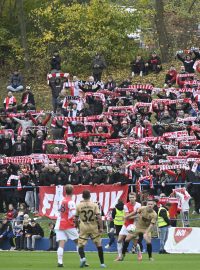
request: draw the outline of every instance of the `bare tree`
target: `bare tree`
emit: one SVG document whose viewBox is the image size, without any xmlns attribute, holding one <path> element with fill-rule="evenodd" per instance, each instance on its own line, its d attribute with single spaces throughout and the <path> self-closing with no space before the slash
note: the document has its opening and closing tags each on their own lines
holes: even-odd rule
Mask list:
<svg viewBox="0 0 200 270">
<path fill-rule="evenodd" d="M 155 0 L 155 12 L 156 10 L 155 19 L 155 24 L 158 36 L 158 40 L 161 53 L 162 61 L 164 62 L 168 62 L 169 60 L 169 48 L 170 46 L 166 29 L 164 18 L 164 5 L 163 0 Z"/>
<path fill-rule="evenodd" d="M 25 16 L 24 13 L 23 0 L 19 0 L 17 1 L 18 9 L 18 16 L 20 27 L 21 37 L 22 47 L 24 50 L 24 55 L 25 67 L 28 71 L 30 68 L 30 63 L 28 49 L 27 43 L 26 26 Z"/>
</svg>

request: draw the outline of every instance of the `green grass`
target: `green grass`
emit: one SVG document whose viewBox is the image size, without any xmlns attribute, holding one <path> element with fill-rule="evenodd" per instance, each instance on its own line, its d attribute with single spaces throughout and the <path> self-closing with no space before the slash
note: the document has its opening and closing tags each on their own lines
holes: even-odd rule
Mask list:
<svg viewBox="0 0 200 270">
<path fill-rule="evenodd" d="M 123 262 L 114 262 L 116 254 L 105 253 L 105 262 L 107 266 L 107 269 L 114 270 L 122 270 L 120 269 L 129 270 L 143 270 L 141 269 L 150 270 L 195 270 L 199 269 L 199 255 L 184 254 L 154 255 L 155 261 L 151 262 L 147 259 L 147 254 L 144 254 L 142 262 L 137 262 L 136 255 L 128 254 Z M 56 252 L 1 252 L 0 255 L 1 261 L 0 265 L 0 269 L 13 270 L 17 269 L 24 270 L 44 270 L 57 269 L 57 263 Z M 64 269 L 72 270 L 73 269 L 79 269 L 79 256 L 75 253 L 66 252 L 64 255 Z M 96 252 L 92 253 L 86 253 L 87 260 L 90 265 L 89 269 L 95 270 L 96 269 L 100 269 L 99 264 L 98 256 Z"/>
</svg>

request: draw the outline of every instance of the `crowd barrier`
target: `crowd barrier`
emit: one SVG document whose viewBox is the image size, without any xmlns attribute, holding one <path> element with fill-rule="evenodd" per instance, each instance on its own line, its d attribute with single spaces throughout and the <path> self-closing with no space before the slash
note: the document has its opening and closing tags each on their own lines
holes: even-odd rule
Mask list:
<svg viewBox="0 0 200 270">
<path fill-rule="evenodd" d="M 179 183 L 165 183 L 165 186 L 186 186 L 190 183 L 186 182 L 183 182 Z M 1 187 L 0 185 L 0 189 L 18 189 L 18 187 L 16 186 L 9 186 Z M 41 187 L 39 186 L 22 186 L 21 189 L 28 189 L 32 188 L 33 189 Z M 135 187 L 138 185 L 136 184 L 128 184 L 129 187 Z M 191 184 L 193 185 L 200 185 L 200 182 L 195 182 L 193 183 Z M 154 184 L 154 187 L 161 186 L 161 184 Z M 142 182 L 141 186 L 148 186 L 147 184 L 143 184 Z"/>
<path fill-rule="evenodd" d="M 44 251 L 48 249 L 49 247 L 49 239 L 47 238 L 43 238 L 36 241 L 36 250 L 42 250 Z M 110 249 L 106 249 L 104 248 L 109 242 L 109 238 L 103 238 L 102 240 L 102 244 L 104 251 L 111 252 L 116 252 L 117 250 L 117 243 L 115 240 L 115 242 L 111 247 Z M 73 241 L 69 240 L 65 245 L 65 251 L 72 251 L 76 252 L 76 247 Z M 158 238 L 156 238 L 152 240 L 153 252 L 159 252 L 160 244 L 160 242 Z M 89 240 L 86 246 L 85 250 L 88 251 L 94 252 L 96 251 L 96 247 L 91 240 Z M 6 240 L 0 248 L 4 250 L 9 250 L 10 248 L 9 242 Z M 146 252 L 146 244 L 144 240 L 143 242 L 144 252 Z M 131 250 L 132 244 L 130 244 L 129 247 L 129 251 Z"/>
</svg>

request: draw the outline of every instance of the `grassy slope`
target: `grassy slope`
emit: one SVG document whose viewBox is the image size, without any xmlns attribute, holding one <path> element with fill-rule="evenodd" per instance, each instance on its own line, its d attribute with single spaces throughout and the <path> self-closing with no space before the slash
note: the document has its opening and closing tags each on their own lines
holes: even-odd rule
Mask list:
<svg viewBox="0 0 200 270">
<path fill-rule="evenodd" d="M 121 270 L 123 267 L 127 270 L 137 269 L 138 270 L 146 269 L 151 270 L 169 270 L 167 269 L 174 270 L 194 270 L 199 269 L 199 255 L 178 254 L 174 255 L 154 255 L 155 261 L 151 263 L 147 258 L 146 254 L 143 256 L 144 258 L 142 262 L 137 262 L 135 255 L 128 254 L 124 262 L 114 262 L 116 254 L 105 254 L 105 262 L 108 269 L 113 270 Z M 56 253 L 38 252 L 1 252 L 0 254 L 1 260 L 0 269 L 5 270 L 18 270 L 16 269 L 25 270 L 45 270 L 56 269 L 57 264 Z M 74 269 L 79 269 L 79 259 L 77 253 L 64 253 L 64 268 L 69 270 Z M 99 262 L 96 251 L 95 253 L 88 253 L 86 254 L 90 268 L 88 269 L 100 269 Z"/>
<path fill-rule="evenodd" d="M 51 103 L 51 93 L 50 89 L 47 84 L 45 77 L 40 78 L 38 82 L 33 76 L 29 79 L 27 79 L 25 74 L 25 82 L 26 84 L 30 84 L 33 92 L 34 93 L 37 106 L 38 109 L 51 110 L 52 110 Z M 157 87 L 162 87 L 164 82 L 165 73 L 168 66 L 165 66 L 165 68 L 159 75 L 151 74 L 142 78 L 136 76 L 132 83 L 153 83 Z M 130 72 L 127 68 L 123 70 L 107 71 L 107 75 L 105 72 L 104 75 L 103 80 L 107 81 L 106 80 L 107 76 L 108 73 L 112 73 L 113 77 L 118 83 L 128 76 L 130 76 Z M 0 104 L 2 104 L 7 92 L 6 87 L 8 84 L 9 79 L 8 81 L 9 76 L 0 76 Z M 16 98 L 19 103 L 21 98 L 21 93 L 17 94 L 15 94 Z M 81 79 L 85 79 L 85 77 L 81 77 Z"/>
</svg>

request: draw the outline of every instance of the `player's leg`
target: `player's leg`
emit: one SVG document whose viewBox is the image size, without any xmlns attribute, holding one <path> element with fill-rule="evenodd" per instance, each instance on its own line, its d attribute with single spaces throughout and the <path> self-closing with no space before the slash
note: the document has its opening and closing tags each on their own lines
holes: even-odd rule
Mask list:
<svg viewBox="0 0 200 270">
<path fill-rule="evenodd" d="M 58 267 L 63 267 L 63 259 L 64 249 L 65 243 L 67 240 L 67 236 L 64 230 L 56 230 L 56 239 L 59 244 L 58 246 L 57 253 Z"/>
<path fill-rule="evenodd" d="M 61 240 L 60 239 L 59 244 L 57 251 L 58 266 L 59 267 L 63 267 L 63 261 L 64 247 L 66 241 L 65 240 Z"/>
<path fill-rule="evenodd" d="M 117 242 L 117 248 L 118 256 L 115 261 L 121 261 L 122 259 L 122 251 L 124 239 L 125 239 L 128 233 L 128 232 L 125 226 L 123 225 L 119 233 L 118 239 Z"/>
<path fill-rule="evenodd" d="M 126 237 L 123 244 L 122 253 L 122 259 L 124 259 L 126 253 L 130 242 L 133 238 L 133 235 L 129 233 Z"/>
<path fill-rule="evenodd" d="M 139 236 L 135 237 L 134 236 L 133 243 L 135 248 L 136 254 L 137 252 L 137 257 L 138 261 L 141 261 L 142 259 L 142 254 L 141 250 L 140 245 L 138 242 L 138 240 Z"/>
<path fill-rule="evenodd" d="M 87 235 L 80 230 L 80 232 L 78 240 L 78 251 L 80 258 L 80 267 L 82 268 L 86 266 L 86 260 L 84 248 L 88 240 L 88 235 Z"/>
<path fill-rule="evenodd" d="M 97 248 L 98 252 L 98 254 L 100 262 L 100 267 L 102 268 L 106 268 L 106 266 L 104 262 L 104 254 L 102 246 L 101 239 L 100 235 L 96 235 L 98 236 L 93 236 L 91 237 L 93 241 Z"/>
<path fill-rule="evenodd" d="M 144 238 L 146 242 L 147 246 L 147 251 L 149 258 L 149 260 L 153 260 L 152 255 L 152 250 L 151 237 L 151 233 L 147 233 L 149 234 L 144 234 Z"/>
</svg>

